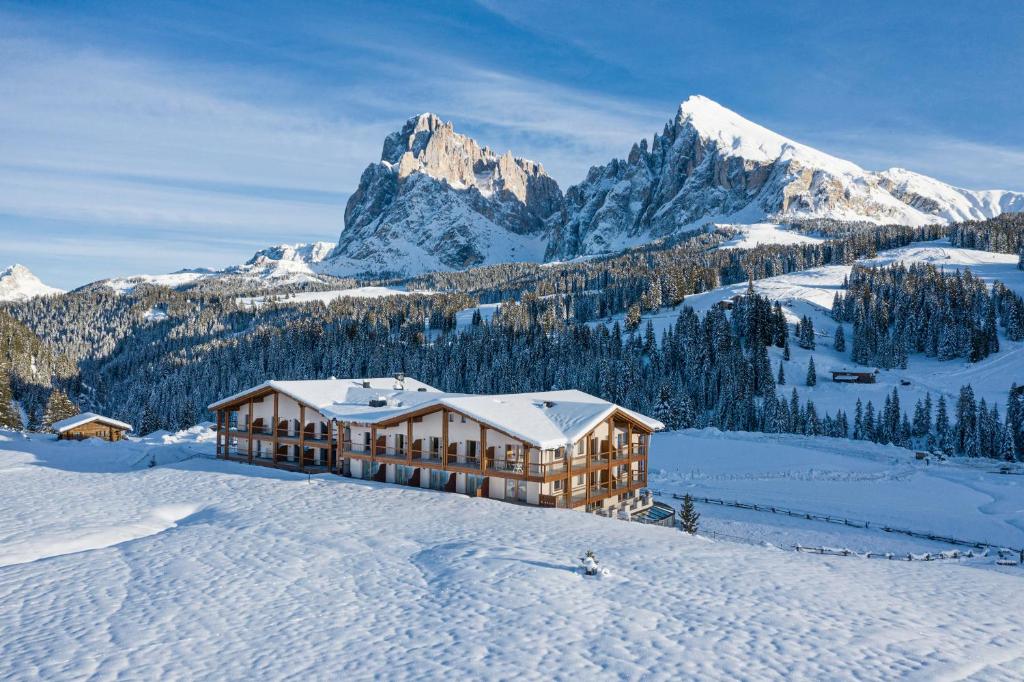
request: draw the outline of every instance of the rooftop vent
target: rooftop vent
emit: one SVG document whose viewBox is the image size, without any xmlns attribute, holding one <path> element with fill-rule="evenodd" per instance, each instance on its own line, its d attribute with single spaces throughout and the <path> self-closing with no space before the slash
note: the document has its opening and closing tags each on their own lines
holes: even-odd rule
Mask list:
<svg viewBox="0 0 1024 682">
<path fill-rule="evenodd" d="M 546 408 L 551 408 L 555 406 L 555 403 L 551 401 L 544 401 L 542 405 Z"/>
<path fill-rule="evenodd" d="M 362 387 L 365 388 L 370 388 L 371 386 L 370 382 L 368 381 L 362 381 Z"/>
<path fill-rule="evenodd" d="M 425 387 L 421 387 L 417 389 L 419 393 L 420 392 L 427 392 L 427 390 Z"/>
<path fill-rule="evenodd" d="M 371 399 L 368 406 L 378 408 L 387 406 L 387 400 L 383 399 Z"/>
</svg>

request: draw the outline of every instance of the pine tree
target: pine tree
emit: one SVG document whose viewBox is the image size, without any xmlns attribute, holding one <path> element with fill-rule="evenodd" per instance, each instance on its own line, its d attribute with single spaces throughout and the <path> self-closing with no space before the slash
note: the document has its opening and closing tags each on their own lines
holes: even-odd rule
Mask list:
<svg viewBox="0 0 1024 682">
<path fill-rule="evenodd" d="M 0 428 L 16 429 L 20 429 L 24 428 L 19 411 L 15 408 L 9 374 L 4 370 L 0 368 Z"/>
<path fill-rule="evenodd" d="M 783 350 L 783 361 L 789 361 L 791 356 L 790 352 L 790 348 L 788 338 L 789 338 L 787 333 L 784 341 Z"/>
<path fill-rule="evenodd" d="M 684 497 L 681 507 L 680 520 L 681 530 L 692 535 L 698 533 L 700 515 L 695 509 L 692 497 L 687 493 Z"/>
<path fill-rule="evenodd" d="M 855 413 L 852 439 L 860 440 L 865 438 L 863 422 L 863 407 L 860 398 L 858 398 L 855 407 Z"/>
<path fill-rule="evenodd" d="M 956 421 L 954 442 L 956 451 L 964 453 L 970 456 L 977 456 L 977 410 L 972 387 L 968 385 L 961 387 L 956 407 Z"/>
<path fill-rule="evenodd" d="M 810 387 L 815 386 L 817 381 L 816 372 L 813 356 L 811 356 L 809 360 L 806 378 L 806 385 Z"/>
<path fill-rule="evenodd" d="M 838 352 L 845 352 L 845 337 L 842 324 L 836 326 L 836 329 L 834 339 L 834 349 Z"/>
<path fill-rule="evenodd" d="M 626 330 L 631 331 L 637 329 L 641 320 L 641 307 L 637 304 L 633 304 L 627 311 L 624 324 Z"/>
<path fill-rule="evenodd" d="M 147 400 L 143 408 L 142 414 L 139 423 L 138 433 L 141 435 L 147 435 L 160 429 L 159 417 L 153 407 L 151 401 Z"/>
<path fill-rule="evenodd" d="M 785 381 L 784 367 L 783 362 L 780 361 L 778 374 L 777 381 L 777 385 L 784 386 L 786 382 Z"/>
<path fill-rule="evenodd" d="M 64 392 L 58 389 L 51 390 L 43 418 L 43 426 L 47 431 L 55 423 L 79 414 L 79 410 L 75 404 L 74 405 Z"/>
<path fill-rule="evenodd" d="M 1009 430 L 1014 444 L 1014 448 L 1016 456 L 1024 458 L 1024 402 L 1015 382 L 1010 389 L 1007 403 L 1006 414 L 1006 425 Z"/>
</svg>

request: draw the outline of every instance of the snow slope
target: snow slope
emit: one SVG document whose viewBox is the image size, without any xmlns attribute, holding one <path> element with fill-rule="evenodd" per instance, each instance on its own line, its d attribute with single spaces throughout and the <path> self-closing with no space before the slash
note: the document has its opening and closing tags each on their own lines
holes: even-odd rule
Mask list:
<svg viewBox="0 0 1024 682">
<path fill-rule="evenodd" d="M 733 248 L 748 249 L 765 244 L 778 244 L 783 245 L 820 243 L 826 240 L 824 238 L 807 235 L 787 229 L 782 225 L 774 223 L 755 223 L 747 225 L 738 224 L 718 225 L 714 227 L 722 227 L 734 231 L 736 235 L 719 246 L 719 248 L 728 249 Z"/>
<path fill-rule="evenodd" d="M 870 522 L 876 529 L 862 529 L 699 503 L 705 528 L 789 548 L 795 544 L 849 548 L 859 552 L 937 552 L 957 546 L 882 532 L 885 525 L 1015 548 L 1024 548 L 1024 475 L 1002 475 L 993 462 L 961 460 L 923 463 L 910 450 L 865 442 L 776 434 L 721 432 L 714 428 L 658 434 L 652 442 L 650 485 L 668 502 L 680 505 L 670 494 L 684 494 L 790 508 Z M 1024 577 L 1024 569 L 1014 568 L 1015 574 Z"/>
<path fill-rule="evenodd" d="M 46 285 L 27 268 L 17 263 L 0 272 L 0 301 L 24 301 L 34 297 L 61 294 L 63 290 Z"/>
<path fill-rule="evenodd" d="M 188 448 L 182 437 L 171 445 L 67 443 L 0 433 L 0 475 L 7 491 L 0 499 L 0 558 L 21 557 L 0 570 L 0 678 L 275 679 L 750 679 L 1014 679 L 1024 675 L 1024 646 L 1014 634 L 1024 628 L 1024 597 L 1019 577 L 944 563 L 906 563 L 818 557 L 690 537 L 671 529 L 648 527 L 564 510 L 529 508 L 494 501 L 325 476 L 313 477 L 200 458 L 152 468 L 130 464 L 154 449 Z M 611 575 L 589 580 L 573 569 L 586 549 L 593 549 Z M 95 539 L 70 548 L 62 540 L 78 534 Z"/>
<path fill-rule="evenodd" d="M 878 409 L 894 387 L 898 388 L 903 410 L 912 415 L 914 402 L 930 393 L 934 402 L 941 393 L 952 407 L 962 385 L 971 384 L 977 397 L 999 405 L 1000 413 L 1004 412 L 1008 392 L 1012 383 L 1024 384 L 1024 343 L 1008 341 L 1000 335 L 1000 352 L 974 364 L 964 360 L 941 361 L 921 355 L 910 356 L 907 370 L 881 370 L 876 385 L 832 383 L 830 371 L 855 368 L 850 358 L 852 333 L 851 324 L 844 325 L 848 348 L 841 354 L 832 349 L 836 324 L 830 314 L 833 299 L 851 270 L 851 266 L 826 266 L 754 281 L 755 292 L 780 302 L 789 322 L 794 324 L 805 314 L 812 318 L 816 334 L 816 347 L 813 351 L 802 349 L 791 340 L 791 361 L 784 363 L 787 385 L 778 388 L 787 398 L 795 386 L 802 401 L 811 397 L 821 415 L 823 410 L 833 414 L 838 409 L 845 409 L 851 417 L 858 396 L 865 404 L 870 399 Z M 944 268 L 949 272 L 970 268 L 971 272 L 990 284 L 997 280 L 1024 296 L 1024 273 L 1016 268 L 1017 256 L 953 247 L 945 240 L 915 243 L 905 247 L 882 252 L 875 258 L 860 262 L 883 267 L 895 263 L 927 262 Z M 687 297 L 683 305 L 690 306 L 702 314 L 719 302 L 746 292 L 747 282 L 724 286 Z M 644 315 L 639 330 L 650 320 L 658 337 L 678 319 L 678 309 L 666 308 Z M 804 386 L 810 355 L 814 357 L 818 382 L 815 387 Z M 775 374 L 782 359 L 782 349 L 770 347 L 769 355 Z M 618 315 L 614 320 L 623 321 L 624 315 Z"/>
</svg>

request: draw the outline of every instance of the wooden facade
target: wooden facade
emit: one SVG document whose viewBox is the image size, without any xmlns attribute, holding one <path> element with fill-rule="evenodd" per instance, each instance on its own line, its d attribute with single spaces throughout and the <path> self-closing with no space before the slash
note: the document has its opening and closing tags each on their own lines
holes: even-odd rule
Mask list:
<svg viewBox="0 0 1024 682">
<path fill-rule="evenodd" d="M 99 420 L 91 420 L 58 433 L 58 440 L 83 440 L 89 438 L 100 438 L 107 441 L 116 442 L 123 439 L 127 429 L 104 423 Z"/>
<path fill-rule="evenodd" d="M 545 449 L 444 404 L 433 404 L 387 419 L 371 423 L 347 422 L 326 418 L 314 407 L 266 386 L 216 405 L 216 451 L 219 458 L 312 473 L 332 473 L 545 506 L 593 510 L 631 498 L 647 486 L 648 450 L 652 429 L 619 407 L 568 447 Z M 270 416 L 269 423 L 256 412 Z"/>
<path fill-rule="evenodd" d="M 840 371 L 832 371 L 831 373 L 833 382 L 842 383 L 850 383 L 871 384 L 876 382 L 876 372 L 851 371 L 844 370 Z"/>
</svg>

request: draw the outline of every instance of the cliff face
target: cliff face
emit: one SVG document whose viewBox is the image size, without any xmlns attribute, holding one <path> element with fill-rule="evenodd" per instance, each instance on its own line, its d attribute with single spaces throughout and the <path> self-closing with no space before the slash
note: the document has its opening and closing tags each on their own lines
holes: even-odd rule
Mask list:
<svg viewBox="0 0 1024 682">
<path fill-rule="evenodd" d="M 687 99 L 659 134 L 634 144 L 627 157 L 591 169 L 586 179 L 563 194 L 539 163 L 491 152 L 430 113 L 415 117 L 385 139 L 380 162 L 368 166 L 345 209 L 345 230 L 323 269 L 334 274 L 407 275 L 432 270 L 458 269 L 497 262 L 562 259 L 614 251 L 668 237 L 712 223 L 784 222 L 796 219 L 816 218 L 914 225 L 991 217 L 1005 211 L 1024 210 L 1024 193 L 964 190 L 901 169 L 871 172 L 770 131 L 699 95 Z"/>
<path fill-rule="evenodd" d="M 345 212 L 345 228 L 332 257 L 336 271 L 359 272 L 364 262 L 369 273 L 413 274 L 426 268 L 451 269 L 511 260 L 537 260 L 543 257 L 549 232 L 564 220 L 564 201 L 557 183 L 545 173 L 541 164 L 512 156 L 508 151 L 501 156 L 454 131 L 452 126 L 429 113 L 408 120 L 401 130 L 386 137 L 380 162 L 367 167 L 354 194 L 349 199 Z"/>
</svg>

